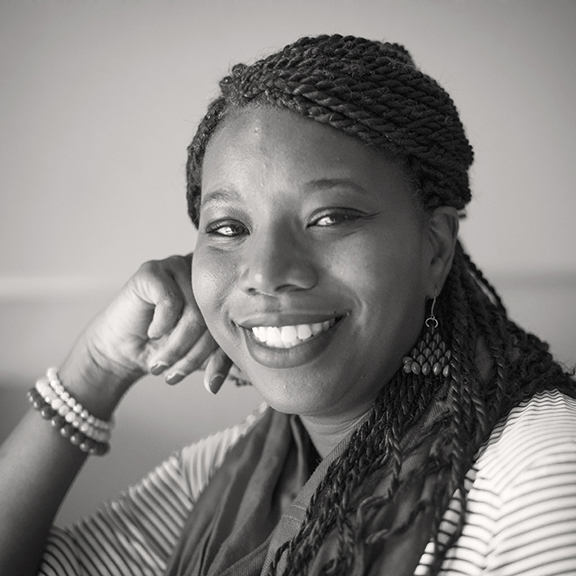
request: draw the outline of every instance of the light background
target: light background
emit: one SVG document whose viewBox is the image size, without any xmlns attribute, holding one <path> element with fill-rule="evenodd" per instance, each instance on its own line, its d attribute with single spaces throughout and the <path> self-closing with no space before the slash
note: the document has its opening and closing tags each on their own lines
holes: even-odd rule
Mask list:
<svg viewBox="0 0 576 576">
<path fill-rule="evenodd" d="M 576 2 L 552 0 L 467 1 L 313 0 L 65 1 L 23 2 L 0 0 L 0 436 L 4 436 L 25 408 L 24 392 L 49 365 L 61 362 L 76 335 L 143 261 L 192 250 L 196 234 L 186 216 L 184 186 L 185 150 L 219 80 L 237 61 L 251 61 L 303 35 L 339 32 L 404 43 L 418 64 L 445 86 L 455 100 L 477 156 L 472 175 L 474 197 L 461 233 L 474 259 L 500 289 L 514 318 L 549 341 L 556 356 L 567 363 L 576 361 L 576 63 Z M 253 390 L 226 388 L 214 399 L 202 389 L 197 376 L 171 389 L 161 379 L 147 378 L 133 389 L 118 411 L 112 454 L 89 462 L 60 513 L 62 524 L 91 511 L 100 500 L 109 499 L 181 445 L 241 419 L 259 401 Z"/>
</svg>

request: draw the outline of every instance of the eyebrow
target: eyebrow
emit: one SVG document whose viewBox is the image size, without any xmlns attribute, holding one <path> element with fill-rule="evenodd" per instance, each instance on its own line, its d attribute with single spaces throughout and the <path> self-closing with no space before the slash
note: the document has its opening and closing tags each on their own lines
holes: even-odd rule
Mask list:
<svg viewBox="0 0 576 576">
<path fill-rule="evenodd" d="M 238 193 L 233 190 L 220 189 L 209 192 L 205 195 L 202 195 L 202 199 L 200 204 L 200 208 L 211 202 L 228 201 L 232 199 L 238 199 L 239 197 Z"/>
<path fill-rule="evenodd" d="M 336 188 L 346 188 L 351 189 L 362 194 L 368 194 L 367 190 L 357 183 L 347 178 L 324 178 L 310 181 L 305 184 L 305 189 L 312 191 L 319 191 L 328 190 Z"/>
<path fill-rule="evenodd" d="M 368 194 L 367 190 L 352 180 L 344 178 L 323 178 L 309 181 L 304 184 L 304 189 L 311 192 L 335 189 L 336 188 L 347 188 L 362 194 Z M 200 209 L 212 202 L 222 202 L 240 199 L 240 195 L 234 190 L 223 189 L 219 189 L 210 192 L 203 196 L 200 205 Z"/>
</svg>

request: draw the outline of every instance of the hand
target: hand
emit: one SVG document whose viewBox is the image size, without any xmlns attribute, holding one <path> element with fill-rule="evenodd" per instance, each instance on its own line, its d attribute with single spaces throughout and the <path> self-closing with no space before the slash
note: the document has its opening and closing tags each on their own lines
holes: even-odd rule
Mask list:
<svg viewBox="0 0 576 576">
<path fill-rule="evenodd" d="M 104 384 L 116 402 L 133 382 L 148 372 L 158 375 L 163 373 L 168 383 L 175 384 L 194 371 L 206 364 L 211 355 L 208 382 L 213 381 L 211 391 L 215 393 L 228 373 L 232 363 L 219 348 L 207 329 L 193 296 L 190 277 L 192 254 L 184 257 L 174 256 L 161 261 L 152 261 L 145 263 L 123 288 L 115 299 L 84 333 L 71 356 L 90 358 L 90 369 L 85 369 L 86 361 L 76 362 L 92 385 Z"/>
<path fill-rule="evenodd" d="M 241 371 L 226 355 L 220 348 L 217 348 L 210 358 L 205 368 L 204 379 L 204 386 L 210 393 L 215 394 L 217 393 L 226 379 L 233 381 L 237 386 L 250 385 L 251 383 Z"/>
</svg>

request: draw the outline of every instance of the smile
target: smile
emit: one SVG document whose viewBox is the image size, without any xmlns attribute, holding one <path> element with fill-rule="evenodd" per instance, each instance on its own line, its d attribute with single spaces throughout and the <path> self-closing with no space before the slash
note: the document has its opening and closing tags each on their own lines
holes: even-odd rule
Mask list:
<svg viewBox="0 0 576 576">
<path fill-rule="evenodd" d="M 300 344 L 326 331 L 335 324 L 337 319 L 333 318 L 320 323 L 291 325 L 283 326 L 256 326 L 251 328 L 252 333 L 257 340 L 269 347 L 274 348 L 291 348 Z"/>
<path fill-rule="evenodd" d="M 334 316 L 309 318 L 316 321 L 306 323 L 303 315 L 297 315 L 290 317 L 262 318 L 251 321 L 248 325 L 241 326 L 245 344 L 250 355 L 258 364 L 271 368 L 278 369 L 295 368 L 313 361 L 323 354 L 337 338 L 348 314 Z"/>
</svg>

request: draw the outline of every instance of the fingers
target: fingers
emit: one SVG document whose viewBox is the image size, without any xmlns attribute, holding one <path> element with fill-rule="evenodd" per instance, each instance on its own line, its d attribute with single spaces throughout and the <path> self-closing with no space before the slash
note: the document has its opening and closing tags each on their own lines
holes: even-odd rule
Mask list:
<svg viewBox="0 0 576 576">
<path fill-rule="evenodd" d="M 162 261 L 151 261 L 142 266 L 136 278 L 135 293 L 150 309 L 151 318 L 147 331 L 149 356 L 147 362 L 153 375 L 165 374 L 166 381 L 170 384 L 176 384 L 194 371 L 206 366 L 206 371 L 204 379 L 206 389 L 215 395 L 230 372 L 232 363 L 225 353 L 220 349 L 208 331 L 193 295 L 191 280 L 191 255 L 184 257 L 175 256 Z"/>
<path fill-rule="evenodd" d="M 150 359 L 150 364 L 153 368 L 155 375 L 159 374 L 162 370 L 158 371 L 157 366 L 162 364 L 166 368 L 174 365 L 190 354 L 189 359 L 191 363 L 196 356 L 199 361 L 193 368 L 198 370 L 204 360 L 213 350 L 212 339 L 208 332 L 203 320 L 199 313 L 187 304 L 175 327 L 161 341 L 157 346 L 157 350 Z M 204 350 L 211 347 L 204 355 Z M 203 336 L 208 335 L 208 339 Z"/>
<path fill-rule="evenodd" d="M 209 360 L 204 376 L 204 385 L 206 390 L 212 394 L 216 394 L 218 392 L 227 376 L 232 366 L 232 362 L 220 347 L 217 349 Z"/>
<path fill-rule="evenodd" d="M 143 301 L 153 306 L 152 317 L 147 330 L 147 337 L 151 340 L 148 364 L 152 373 L 156 376 L 172 366 L 171 376 L 174 383 L 192 371 L 199 368 L 202 363 L 214 350 L 216 345 L 207 331 L 204 321 L 193 296 L 190 274 L 191 266 L 191 255 L 187 257 L 174 256 L 161 261 L 151 261 L 142 266 L 136 278 L 135 292 Z"/>
<path fill-rule="evenodd" d="M 209 332 L 206 329 L 190 350 L 167 369 L 165 379 L 168 384 L 177 384 L 187 376 L 197 370 L 201 369 L 202 365 L 206 363 L 208 359 L 217 349 L 217 345 Z"/>
<path fill-rule="evenodd" d="M 146 304 L 153 307 L 153 316 L 146 333 L 149 339 L 158 339 L 167 333 L 175 326 L 181 315 L 187 300 L 186 294 L 183 286 L 179 285 L 174 275 L 169 272 L 164 262 L 151 261 L 143 264 L 134 279 L 134 294 Z M 169 260 L 176 261 L 174 258 Z"/>
</svg>

